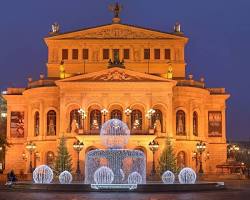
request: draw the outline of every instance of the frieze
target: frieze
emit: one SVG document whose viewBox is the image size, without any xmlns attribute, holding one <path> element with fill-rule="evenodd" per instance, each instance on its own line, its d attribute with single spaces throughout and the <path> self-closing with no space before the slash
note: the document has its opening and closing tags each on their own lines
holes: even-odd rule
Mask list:
<svg viewBox="0 0 250 200">
<path fill-rule="evenodd" d="M 146 33 L 142 31 L 135 31 L 127 29 L 120 28 L 112 29 L 109 28 L 94 32 L 86 33 L 74 37 L 74 39 L 88 39 L 95 38 L 100 39 L 107 38 L 112 39 L 110 38 L 120 39 L 118 38 L 127 39 L 145 39 L 143 38 L 152 39 L 165 39 L 168 37 L 164 37 L 156 34 L 150 33 Z"/>
<path fill-rule="evenodd" d="M 101 77 L 100 76 L 100 80 L 109 81 L 113 81 L 113 80 L 117 81 L 126 80 L 132 80 L 132 77 L 130 77 L 123 72 L 115 71 L 111 72 L 113 71 L 110 72 L 107 74 Z"/>
</svg>

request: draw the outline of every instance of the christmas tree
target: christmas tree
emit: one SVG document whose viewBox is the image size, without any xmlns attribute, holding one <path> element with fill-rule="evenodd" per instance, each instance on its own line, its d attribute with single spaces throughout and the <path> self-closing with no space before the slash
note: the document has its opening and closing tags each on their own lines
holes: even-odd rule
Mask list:
<svg viewBox="0 0 250 200">
<path fill-rule="evenodd" d="M 54 167 L 54 172 L 57 176 L 62 172 L 66 170 L 70 172 L 72 171 L 72 160 L 71 156 L 68 151 L 66 145 L 66 140 L 63 135 L 63 137 L 60 139 L 60 143 L 59 145 L 57 154 Z"/>
<path fill-rule="evenodd" d="M 166 145 L 159 159 L 158 164 L 158 171 L 161 176 L 165 171 L 169 170 L 175 173 L 178 171 L 177 168 L 176 159 L 173 148 L 171 144 L 171 142 L 169 138 L 167 138 L 166 141 Z"/>
</svg>

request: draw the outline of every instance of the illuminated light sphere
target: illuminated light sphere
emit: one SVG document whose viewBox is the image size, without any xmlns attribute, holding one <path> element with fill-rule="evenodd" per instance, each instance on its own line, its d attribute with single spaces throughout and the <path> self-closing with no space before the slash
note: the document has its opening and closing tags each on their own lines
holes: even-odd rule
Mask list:
<svg viewBox="0 0 250 200">
<path fill-rule="evenodd" d="M 59 182 L 62 184 L 70 184 L 71 183 L 73 178 L 72 177 L 71 173 L 67 171 L 63 171 L 59 176 Z"/>
<path fill-rule="evenodd" d="M 175 176 L 174 173 L 168 170 L 164 172 L 161 178 L 162 178 L 163 183 L 166 184 L 173 184 L 175 180 Z"/>
<path fill-rule="evenodd" d="M 103 124 L 100 134 L 102 141 L 102 142 L 106 147 L 116 149 L 120 149 L 124 147 L 128 142 L 130 134 L 130 131 L 126 123 L 123 122 L 117 119 L 112 119 L 107 121 Z"/>
<path fill-rule="evenodd" d="M 137 172 L 132 172 L 128 177 L 128 184 L 141 184 L 142 182 L 142 176 Z"/>
<path fill-rule="evenodd" d="M 34 183 L 46 184 L 51 183 L 53 179 L 53 172 L 51 168 L 46 165 L 41 165 L 39 166 L 34 170 L 33 175 L 33 180 L 36 182 Z"/>
<path fill-rule="evenodd" d="M 194 184 L 196 180 L 196 174 L 194 170 L 190 168 L 183 168 L 180 172 L 178 176 L 179 182 L 182 184 Z"/>
<path fill-rule="evenodd" d="M 109 168 L 104 166 L 99 168 L 95 171 L 94 176 L 94 180 L 96 184 L 111 184 L 113 182 L 114 178 L 114 174 L 112 170 Z"/>
</svg>

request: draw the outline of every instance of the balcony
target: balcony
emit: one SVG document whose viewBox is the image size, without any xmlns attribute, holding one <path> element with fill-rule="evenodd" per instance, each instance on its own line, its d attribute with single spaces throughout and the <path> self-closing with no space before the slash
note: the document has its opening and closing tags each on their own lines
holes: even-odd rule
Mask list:
<svg viewBox="0 0 250 200">
<path fill-rule="evenodd" d="M 213 95 L 220 94 L 226 94 L 225 88 L 206 88 L 209 90 L 210 94 L 215 94 Z"/>
<path fill-rule="evenodd" d="M 133 135 L 154 135 L 154 132 L 152 132 L 148 130 L 131 130 L 130 134 Z M 97 130 L 83 130 L 85 131 L 79 130 L 78 135 L 98 135 L 100 134 L 100 130 L 96 129 Z"/>
</svg>

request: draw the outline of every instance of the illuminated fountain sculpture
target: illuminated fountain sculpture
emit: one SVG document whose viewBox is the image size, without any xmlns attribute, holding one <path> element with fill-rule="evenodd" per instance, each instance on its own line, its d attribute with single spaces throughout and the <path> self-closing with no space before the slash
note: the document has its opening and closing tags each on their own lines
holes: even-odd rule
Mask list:
<svg viewBox="0 0 250 200">
<path fill-rule="evenodd" d="M 85 169 L 85 184 L 96 184 L 96 180 L 105 180 L 107 175 L 104 171 L 107 171 L 108 168 L 109 174 L 112 174 L 112 182 L 109 181 L 108 183 L 113 184 L 122 184 L 137 183 L 146 184 L 146 161 L 145 156 L 143 152 L 138 150 L 134 150 L 124 149 L 124 147 L 128 142 L 130 134 L 130 130 L 125 123 L 117 119 L 111 119 L 103 124 L 100 134 L 102 142 L 108 149 L 102 150 L 93 150 L 88 153 L 86 158 Z M 134 176 L 136 180 L 132 180 Z"/>
</svg>

